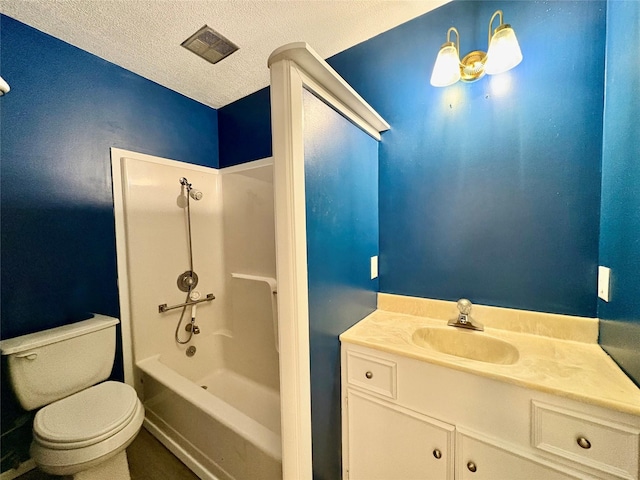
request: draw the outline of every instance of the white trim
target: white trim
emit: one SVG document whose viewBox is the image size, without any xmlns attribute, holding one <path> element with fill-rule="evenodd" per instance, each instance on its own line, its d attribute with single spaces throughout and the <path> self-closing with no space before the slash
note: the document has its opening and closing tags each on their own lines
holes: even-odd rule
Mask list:
<svg viewBox="0 0 640 480">
<path fill-rule="evenodd" d="M 313 79 L 303 70 L 298 69 L 298 73 L 303 79 L 304 88 L 313 94 L 330 107 L 336 110 L 337 112 L 379 142 L 381 138 L 380 132 L 369 123 L 350 109 L 351 108 Z"/>
<path fill-rule="evenodd" d="M 304 121 L 303 90 L 307 89 L 367 133 L 379 140 L 379 132 L 389 129 L 389 125 L 323 60 L 306 43 L 295 43 L 279 48 L 268 58 L 271 75 L 271 107 L 274 177 L 279 328 L 281 414 L 282 424 L 283 476 L 285 480 L 312 479 L 311 395 L 310 380 L 308 292 L 304 152 Z"/>
<path fill-rule="evenodd" d="M 133 368 L 133 355 L 131 335 L 129 285 L 127 263 L 127 252 L 125 232 L 124 199 L 123 200 L 121 158 L 136 155 L 132 152 L 111 147 L 112 191 L 113 195 L 116 241 L 117 279 L 119 295 L 122 347 L 124 378 L 125 383 L 135 387 Z"/>
<path fill-rule="evenodd" d="M 133 348 L 131 330 L 131 317 L 127 260 L 126 230 L 125 225 L 123 187 L 123 178 L 124 170 L 122 166 L 122 161 L 127 158 L 137 160 L 199 172 L 219 175 L 219 171 L 211 167 L 207 167 L 154 156 L 112 147 L 111 152 L 112 183 L 116 237 L 117 271 L 123 353 L 124 381 L 135 388 Z"/>
<path fill-rule="evenodd" d="M 228 167 L 224 167 L 218 171 L 222 174 L 230 174 L 237 173 L 258 168 L 266 166 L 273 165 L 273 157 L 267 157 L 262 159 L 261 159 L 236 165 Z"/>
<path fill-rule="evenodd" d="M 302 82 L 291 61 L 283 60 L 271 65 L 271 105 L 274 169 L 274 185 L 276 228 L 276 255 L 277 261 L 280 369 L 280 384 L 283 456 L 283 478 L 291 480 L 312 479 L 311 427 L 311 411 L 307 279 L 305 188 L 303 157 Z"/>
<path fill-rule="evenodd" d="M 293 61 L 312 78 L 329 91 L 347 107 L 352 113 L 357 115 L 379 133 L 388 130 L 390 126 L 345 80 L 305 42 L 297 42 L 285 45 L 277 49 L 269 56 L 268 63 L 269 67 L 281 60 L 286 59 Z M 344 114 L 345 110 L 339 110 Z"/>
</svg>

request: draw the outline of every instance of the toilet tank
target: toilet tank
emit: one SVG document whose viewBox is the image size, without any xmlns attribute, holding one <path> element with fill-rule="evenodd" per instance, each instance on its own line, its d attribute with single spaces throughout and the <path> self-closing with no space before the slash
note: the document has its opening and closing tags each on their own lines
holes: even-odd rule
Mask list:
<svg viewBox="0 0 640 480">
<path fill-rule="evenodd" d="M 0 341 L 0 350 L 3 356 L 7 356 L 7 363 L 10 380 L 17 399 L 25 410 L 32 410 L 87 388 L 108 378 L 111 372 L 115 355 L 116 326 L 118 319 L 97 314 L 93 318 L 75 323 L 6 340 Z"/>
</svg>

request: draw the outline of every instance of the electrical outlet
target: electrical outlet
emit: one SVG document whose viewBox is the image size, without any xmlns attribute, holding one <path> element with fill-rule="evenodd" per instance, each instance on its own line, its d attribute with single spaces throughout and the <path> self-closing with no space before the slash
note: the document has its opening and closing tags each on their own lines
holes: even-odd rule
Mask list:
<svg viewBox="0 0 640 480">
<path fill-rule="evenodd" d="M 598 297 L 607 302 L 609 302 L 610 296 L 610 268 L 602 266 L 598 266 Z"/>
</svg>

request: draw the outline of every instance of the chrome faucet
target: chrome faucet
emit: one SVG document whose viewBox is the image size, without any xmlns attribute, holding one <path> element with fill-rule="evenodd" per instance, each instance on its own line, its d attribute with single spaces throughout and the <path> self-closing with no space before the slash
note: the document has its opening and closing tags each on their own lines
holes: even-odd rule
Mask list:
<svg viewBox="0 0 640 480">
<path fill-rule="evenodd" d="M 200 334 L 200 329 L 194 322 L 188 323 L 190 324 L 185 325 L 185 330 L 188 332 L 194 332 L 192 333 L 196 335 Z"/>
<path fill-rule="evenodd" d="M 462 299 L 458 300 L 457 305 L 459 312 L 458 317 L 449 321 L 447 325 L 462 328 L 480 331 L 484 331 L 484 326 L 478 322 L 473 320 L 470 314 L 472 307 L 472 303 L 467 299 Z"/>
</svg>

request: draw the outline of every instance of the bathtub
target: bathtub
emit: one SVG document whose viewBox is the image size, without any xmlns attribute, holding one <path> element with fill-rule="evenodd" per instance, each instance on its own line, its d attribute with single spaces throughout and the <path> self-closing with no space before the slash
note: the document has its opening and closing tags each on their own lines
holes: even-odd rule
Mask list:
<svg viewBox="0 0 640 480">
<path fill-rule="evenodd" d="M 207 363 L 207 355 L 198 360 L 198 354 L 188 360 L 188 372 L 180 374 L 182 358 L 178 359 L 178 365 L 171 365 L 176 360 L 158 355 L 136 362 L 143 387 L 144 406 L 146 410 L 145 427 L 202 479 L 234 480 L 273 480 L 282 478 L 280 424 L 280 402 L 278 393 L 239 374 L 225 368 L 219 368 L 213 372 L 193 379 L 192 373 L 207 370 L 194 362 Z"/>
</svg>

